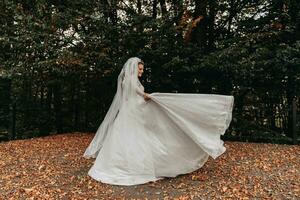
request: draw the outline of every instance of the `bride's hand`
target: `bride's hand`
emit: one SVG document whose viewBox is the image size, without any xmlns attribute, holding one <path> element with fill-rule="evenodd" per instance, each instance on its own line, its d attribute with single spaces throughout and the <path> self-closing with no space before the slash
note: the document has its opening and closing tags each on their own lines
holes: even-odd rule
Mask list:
<svg viewBox="0 0 300 200">
<path fill-rule="evenodd" d="M 147 101 L 151 99 L 150 95 L 148 93 L 144 93 L 144 95 L 143 95 L 145 100 Z"/>
</svg>

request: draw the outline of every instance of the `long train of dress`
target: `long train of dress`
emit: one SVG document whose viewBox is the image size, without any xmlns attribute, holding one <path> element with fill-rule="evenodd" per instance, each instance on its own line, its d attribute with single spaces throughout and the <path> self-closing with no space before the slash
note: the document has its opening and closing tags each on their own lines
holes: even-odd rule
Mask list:
<svg viewBox="0 0 300 200">
<path fill-rule="evenodd" d="M 215 159 L 226 151 L 223 141 L 220 138 L 225 132 L 231 122 L 234 97 L 225 95 L 209 94 L 169 93 L 152 93 L 149 102 L 140 97 L 136 106 L 129 108 L 125 106 L 121 108 L 115 120 L 106 137 L 93 165 L 88 173 L 93 178 L 104 183 L 119 185 L 135 185 L 158 180 L 164 177 L 174 177 L 180 174 L 190 173 L 202 167 L 210 156 Z"/>
</svg>

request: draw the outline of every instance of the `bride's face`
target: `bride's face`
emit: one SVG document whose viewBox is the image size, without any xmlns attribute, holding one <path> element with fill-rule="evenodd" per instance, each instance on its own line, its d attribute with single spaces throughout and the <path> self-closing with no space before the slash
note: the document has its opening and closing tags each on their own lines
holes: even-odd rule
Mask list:
<svg viewBox="0 0 300 200">
<path fill-rule="evenodd" d="M 143 64 L 138 64 L 138 77 L 141 77 L 143 73 L 144 68 Z"/>
</svg>

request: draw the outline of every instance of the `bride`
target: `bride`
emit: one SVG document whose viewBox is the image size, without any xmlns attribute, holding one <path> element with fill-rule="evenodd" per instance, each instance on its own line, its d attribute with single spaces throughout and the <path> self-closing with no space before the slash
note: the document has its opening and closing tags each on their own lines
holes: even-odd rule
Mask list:
<svg viewBox="0 0 300 200">
<path fill-rule="evenodd" d="M 85 151 L 83 157 L 88 158 L 96 158 L 88 173 L 95 180 L 114 185 L 135 185 L 158 180 L 164 177 L 175 177 L 180 174 L 190 173 L 202 167 L 210 156 L 215 159 L 226 151 L 220 136 L 224 134 L 231 121 L 234 96 L 210 94 L 168 93 L 153 93 L 149 94 L 144 92 L 144 88 L 138 78 L 142 76 L 144 63 L 138 57 L 132 57 L 127 60 L 122 69 L 118 77 L 117 91 L 110 107 L 90 144 Z"/>
</svg>

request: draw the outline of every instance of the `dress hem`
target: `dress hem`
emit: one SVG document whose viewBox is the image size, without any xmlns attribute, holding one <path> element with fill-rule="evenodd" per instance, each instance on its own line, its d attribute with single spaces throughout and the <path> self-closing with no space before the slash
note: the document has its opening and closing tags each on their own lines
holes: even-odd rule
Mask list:
<svg viewBox="0 0 300 200">
<path fill-rule="evenodd" d="M 92 168 L 91 168 L 88 173 L 88 175 L 97 181 L 99 181 L 103 183 L 114 185 L 118 185 L 129 186 L 133 185 L 142 184 L 153 181 L 154 182 L 158 180 L 163 179 L 163 177 L 154 177 L 150 175 L 144 175 L 142 178 L 141 175 L 137 176 L 127 176 L 123 177 L 119 176 L 118 177 L 114 176 L 110 176 L 104 173 L 100 172 L 97 171 Z"/>
<path fill-rule="evenodd" d="M 150 182 L 154 182 L 168 177 L 174 178 L 180 175 L 190 174 L 191 173 L 203 167 L 208 160 L 209 159 L 209 155 L 207 155 L 204 159 L 200 160 L 199 163 L 192 168 L 183 172 L 173 175 L 154 176 L 152 175 L 142 174 L 143 177 L 141 177 L 141 174 L 126 176 L 120 177 L 122 176 L 111 176 L 99 171 L 95 170 L 93 167 L 89 170 L 88 175 L 95 180 L 106 184 L 116 185 L 129 186 L 143 184 Z"/>
</svg>

